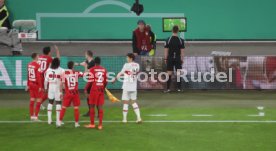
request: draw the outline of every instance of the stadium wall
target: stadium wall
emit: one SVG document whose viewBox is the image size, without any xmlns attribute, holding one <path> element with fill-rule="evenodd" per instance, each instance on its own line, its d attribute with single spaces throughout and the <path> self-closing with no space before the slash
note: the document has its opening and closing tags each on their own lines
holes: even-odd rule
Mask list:
<svg viewBox="0 0 276 151">
<path fill-rule="evenodd" d="M 11 14 L 11 20 L 26 19 L 33 19 L 37 20 L 40 40 L 96 40 L 103 39 L 108 40 L 131 39 L 131 32 L 136 26 L 137 19 L 144 19 L 149 24 L 151 24 L 159 39 L 163 39 L 170 35 L 170 33 L 162 33 L 162 17 L 175 17 L 184 16 L 188 18 L 188 30 L 185 34 L 185 38 L 191 40 L 272 40 L 276 40 L 276 20 L 274 19 L 276 0 L 214 0 L 210 1 L 202 0 L 161 0 L 157 1 L 141 0 L 139 1 L 144 4 L 145 10 L 144 14 L 139 17 L 130 13 L 129 8 L 134 2 L 134 0 L 123 0 L 119 1 L 111 0 L 88 0 L 84 1 L 66 0 L 28 0 L 24 1 L 20 0 L 10 0 L 6 2 Z"/>
<path fill-rule="evenodd" d="M 190 56 L 184 58 L 183 69 L 184 76 L 182 77 L 183 89 L 227 89 L 225 90 L 234 89 L 276 89 L 276 56 L 236 56 L 222 57 L 218 56 L 200 57 Z M 26 85 L 27 69 L 27 64 L 31 61 L 30 57 L 0 57 L 0 89 L 24 89 Z M 159 89 L 163 89 L 166 84 L 165 80 L 166 78 L 163 72 L 166 71 L 166 66 L 162 57 L 141 57 L 136 60 L 140 65 L 140 70 L 142 74 L 138 76 L 141 79 L 138 83 L 138 89 L 146 90 Z M 114 72 L 116 75 L 121 69 L 125 62 L 125 56 L 102 56 L 102 65 L 110 72 Z M 65 68 L 68 61 L 82 62 L 84 57 L 61 57 L 61 67 Z M 115 85 L 109 84 L 108 89 L 121 89 L 121 83 L 117 82 Z M 226 81 L 220 81 L 215 78 L 212 82 L 212 76 L 216 77 L 222 73 Z M 80 78 L 80 89 L 84 88 L 85 82 Z M 154 74 L 154 80 L 152 80 L 150 73 L 152 69 L 158 74 Z M 77 67 L 76 70 L 83 71 L 83 67 Z M 149 79 L 145 79 L 145 72 Z M 175 82 L 177 77 L 172 77 Z M 204 78 L 206 78 L 210 81 L 205 81 Z M 174 84 L 171 89 L 174 89 Z M 158 79 L 160 75 L 161 79 Z"/>
</svg>

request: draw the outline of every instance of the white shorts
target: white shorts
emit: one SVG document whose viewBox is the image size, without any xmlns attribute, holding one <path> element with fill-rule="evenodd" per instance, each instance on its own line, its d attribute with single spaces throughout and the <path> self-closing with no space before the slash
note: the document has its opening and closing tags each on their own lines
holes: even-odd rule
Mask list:
<svg viewBox="0 0 276 151">
<path fill-rule="evenodd" d="M 57 101 L 61 101 L 61 92 L 59 91 L 48 91 L 48 99 Z"/>
<path fill-rule="evenodd" d="M 123 90 L 122 96 L 122 100 L 125 101 L 131 101 L 129 100 L 136 101 L 137 99 L 137 91 L 125 91 Z"/>
</svg>

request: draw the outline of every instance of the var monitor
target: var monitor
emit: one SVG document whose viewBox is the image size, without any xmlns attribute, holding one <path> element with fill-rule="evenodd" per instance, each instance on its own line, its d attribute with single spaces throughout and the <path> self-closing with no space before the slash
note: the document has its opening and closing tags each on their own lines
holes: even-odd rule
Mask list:
<svg viewBox="0 0 276 151">
<path fill-rule="evenodd" d="M 182 32 L 186 32 L 187 30 L 187 19 L 184 17 L 174 17 L 170 18 L 163 18 L 163 32 L 171 32 L 173 27 L 173 26 L 177 25 L 179 27 L 179 31 Z"/>
</svg>

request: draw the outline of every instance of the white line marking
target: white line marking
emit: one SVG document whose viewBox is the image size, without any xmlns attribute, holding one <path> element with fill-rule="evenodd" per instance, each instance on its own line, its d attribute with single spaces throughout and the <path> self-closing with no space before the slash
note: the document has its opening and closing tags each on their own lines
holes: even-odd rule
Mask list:
<svg viewBox="0 0 276 151">
<path fill-rule="evenodd" d="M 194 114 L 191 116 L 200 117 L 212 117 L 214 115 L 202 114 Z"/>
<path fill-rule="evenodd" d="M 254 115 L 249 115 L 247 116 L 256 117 L 264 117 L 265 115 L 265 113 L 263 112 L 258 113 L 260 114 Z"/>
<path fill-rule="evenodd" d="M 146 116 L 160 117 L 165 117 L 169 115 L 166 114 L 150 114 Z"/>
<path fill-rule="evenodd" d="M 142 121 L 145 123 L 276 123 L 276 121 L 270 120 L 264 121 L 266 120 L 151 120 L 147 121 Z M 47 121 L 34 122 L 32 121 L 0 121 L 0 124 L 20 124 L 37 123 L 47 123 Z M 121 123 L 121 121 L 102 121 L 105 123 Z M 74 123 L 74 121 L 63 121 L 66 123 Z M 91 121 L 80 121 L 80 123 L 88 123 Z M 137 121 L 127 121 L 130 123 L 134 123 Z"/>
<path fill-rule="evenodd" d="M 247 115 L 250 117 L 264 117 L 264 115 Z"/>
</svg>

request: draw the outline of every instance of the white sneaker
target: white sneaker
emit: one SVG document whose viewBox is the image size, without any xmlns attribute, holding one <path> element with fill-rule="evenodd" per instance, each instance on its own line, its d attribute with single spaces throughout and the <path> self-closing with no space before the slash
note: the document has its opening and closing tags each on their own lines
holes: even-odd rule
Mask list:
<svg viewBox="0 0 276 151">
<path fill-rule="evenodd" d="M 142 119 L 138 119 L 136 122 L 137 124 L 141 124 L 142 123 Z"/>
<path fill-rule="evenodd" d="M 37 118 L 39 117 L 34 116 L 32 121 L 36 122 L 40 122 L 41 121 Z"/>
<path fill-rule="evenodd" d="M 60 124 L 62 125 L 66 124 L 62 121 L 60 121 Z"/>
<path fill-rule="evenodd" d="M 75 123 L 75 128 L 81 127 L 80 126 L 80 124 L 79 123 Z"/>
<path fill-rule="evenodd" d="M 34 121 L 36 117 L 35 116 L 31 116 L 30 119 L 32 121 Z"/>
<path fill-rule="evenodd" d="M 57 122 L 56 123 L 56 127 L 61 127 L 61 125 L 62 125 L 60 121 L 59 121 Z"/>
<path fill-rule="evenodd" d="M 52 120 L 50 119 L 48 119 L 48 124 L 51 125 L 52 124 Z"/>
<path fill-rule="evenodd" d="M 127 122 L 127 120 L 123 120 L 122 123 L 126 124 Z"/>
</svg>

